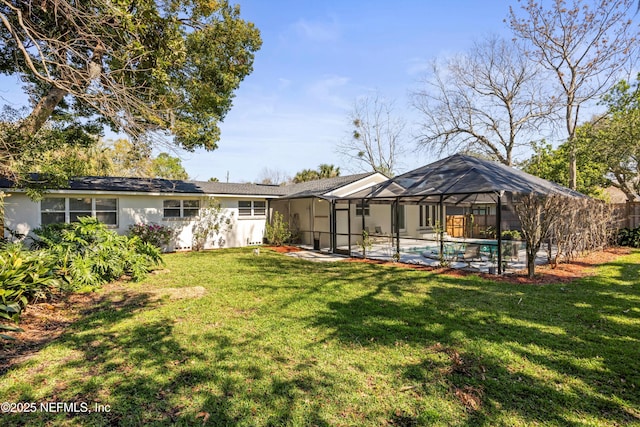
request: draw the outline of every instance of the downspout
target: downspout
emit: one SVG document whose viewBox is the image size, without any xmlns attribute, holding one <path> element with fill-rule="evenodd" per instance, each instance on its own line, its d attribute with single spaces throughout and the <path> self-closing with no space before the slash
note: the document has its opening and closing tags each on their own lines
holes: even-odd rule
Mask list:
<svg viewBox="0 0 640 427">
<path fill-rule="evenodd" d="M 498 192 L 497 202 L 496 223 L 497 221 L 496 228 L 497 232 L 498 258 L 498 268 L 497 270 L 499 275 L 502 274 L 502 253 L 501 246 L 502 242 L 501 233 L 501 217 L 502 199 L 503 191 Z"/>
<path fill-rule="evenodd" d="M 348 240 L 348 256 L 350 257 L 352 256 L 351 243 L 351 219 L 350 221 L 351 213 L 351 201 L 349 198 L 348 203 L 348 208 L 347 212 L 348 218 L 347 228 Z"/>
<path fill-rule="evenodd" d="M 399 198 L 396 198 L 395 207 L 395 221 L 396 227 L 395 231 L 396 237 L 396 253 L 399 254 L 400 252 L 400 238 L 399 217 Z"/>
<path fill-rule="evenodd" d="M 336 242 L 335 239 L 335 232 L 336 228 L 335 219 L 335 200 L 331 200 L 330 203 L 330 221 L 329 219 L 330 225 L 330 251 L 331 253 L 335 253 Z"/>
<path fill-rule="evenodd" d="M 444 216 L 444 214 L 443 195 L 440 195 L 439 205 L 440 229 L 439 231 L 440 235 L 440 259 L 444 259 L 444 231 L 446 226 L 446 222 Z"/>
</svg>

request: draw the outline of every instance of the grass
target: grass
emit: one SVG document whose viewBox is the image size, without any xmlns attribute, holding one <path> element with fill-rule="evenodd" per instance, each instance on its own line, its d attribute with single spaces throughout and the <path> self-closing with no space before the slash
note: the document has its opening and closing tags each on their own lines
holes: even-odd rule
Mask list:
<svg viewBox="0 0 640 427">
<path fill-rule="evenodd" d="M 223 250 L 210 252 L 173 254 L 166 257 L 168 272 L 125 286 L 127 293 L 110 293 L 103 304 L 71 327 L 70 331 L 0 378 L 0 400 L 12 402 L 86 402 L 92 410 L 94 404 L 109 405 L 110 412 L 79 414 L 37 412 L 2 415 L 2 425 L 165 425 L 314 426 L 522 425 L 595 426 L 640 425 L 640 255 L 639 251 L 599 268 L 597 275 L 568 284 L 538 286 L 495 283 L 475 277 L 452 277 L 420 271 L 359 263 L 310 263 L 264 250 L 257 257 L 249 250 Z M 177 299 L 153 297 L 164 288 L 188 288 L 205 286 L 204 297 Z"/>
</svg>

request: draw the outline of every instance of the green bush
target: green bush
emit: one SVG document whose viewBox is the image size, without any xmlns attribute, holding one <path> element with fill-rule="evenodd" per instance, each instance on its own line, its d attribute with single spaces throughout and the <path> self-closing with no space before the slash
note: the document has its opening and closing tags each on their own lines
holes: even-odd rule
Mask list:
<svg viewBox="0 0 640 427">
<path fill-rule="evenodd" d="M 49 226 L 34 230 L 36 237 L 33 246 L 40 247 L 55 256 L 57 263 L 55 269 L 56 273 L 64 282 L 65 289 L 73 290 L 85 287 L 96 287 L 117 279 L 124 275 L 128 275 L 135 281 L 141 280 L 153 267 L 162 263 L 159 248 L 136 237 L 121 236 L 111 230 L 94 218 L 85 217 L 68 226 Z"/>
<path fill-rule="evenodd" d="M 2 244 L 0 248 L 0 320 L 17 322 L 21 313 L 26 305 L 34 300 L 47 298 L 51 292 L 59 287 L 60 283 L 54 274 L 55 260 L 53 256 L 45 251 L 29 251 L 19 244 Z M 15 328 L 0 324 L 0 330 L 15 330 Z M 3 334 L 0 334 L 4 338 L 11 338 Z"/>
<path fill-rule="evenodd" d="M 636 248 L 640 248 L 640 226 L 633 229 L 627 228 L 620 229 L 618 233 L 617 240 L 618 245 L 632 247 Z"/>
<path fill-rule="evenodd" d="M 268 243 L 275 246 L 281 246 L 289 240 L 291 236 L 291 232 L 289 229 L 288 223 L 283 220 L 283 215 L 278 212 L 274 212 L 271 222 L 266 224 L 265 233 L 265 237 Z"/>
<path fill-rule="evenodd" d="M 501 236 L 503 240 L 521 240 L 521 233 L 517 230 L 504 230 L 506 231 L 502 231 Z"/>
<path fill-rule="evenodd" d="M 142 241 L 150 244 L 156 247 L 161 248 L 169 243 L 176 232 L 170 227 L 153 223 L 148 224 L 138 223 L 129 227 L 128 235 L 131 237 L 135 236 L 139 237 Z"/>
</svg>

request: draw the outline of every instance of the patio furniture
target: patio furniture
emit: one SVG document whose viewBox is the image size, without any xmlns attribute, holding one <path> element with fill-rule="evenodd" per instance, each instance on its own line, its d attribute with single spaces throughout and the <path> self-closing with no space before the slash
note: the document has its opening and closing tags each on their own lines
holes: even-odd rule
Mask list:
<svg viewBox="0 0 640 427">
<path fill-rule="evenodd" d="M 464 252 L 460 254 L 457 258 L 459 261 L 466 262 L 470 268 L 471 262 L 475 260 L 482 260 L 480 250 L 480 245 L 474 244 L 467 244 L 464 248 Z"/>
</svg>

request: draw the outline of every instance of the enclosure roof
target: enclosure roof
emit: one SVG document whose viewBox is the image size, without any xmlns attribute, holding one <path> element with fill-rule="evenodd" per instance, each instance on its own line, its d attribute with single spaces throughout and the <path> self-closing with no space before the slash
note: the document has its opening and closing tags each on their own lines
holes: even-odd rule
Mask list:
<svg viewBox="0 0 640 427">
<path fill-rule="evenodd" d="M 529 174 L 517 169 L 495 162 L 460 154 L 456 154 L 393 178 L 388 181 L 351 195 L 349 199 L 367 199 L 390 200 L 398 198 L 411 202 L 434 202 L 444 195 L 449 203 L 454 202 L 472 201 L 476 203 L 491 202 L 496 194 L 508 193 L 513 194 L 558 194 L 570 197 L 587 197 L 580 193 L 557 184 Z"/>
</svg>

